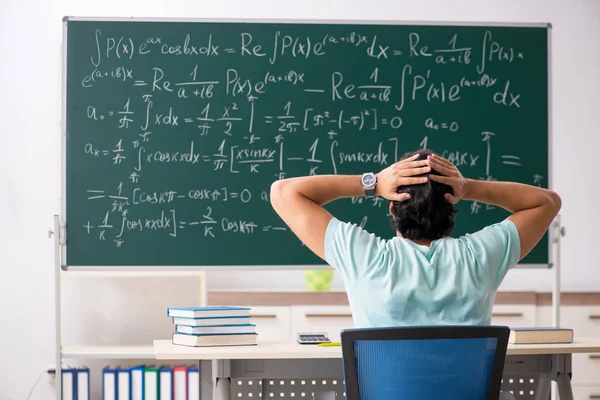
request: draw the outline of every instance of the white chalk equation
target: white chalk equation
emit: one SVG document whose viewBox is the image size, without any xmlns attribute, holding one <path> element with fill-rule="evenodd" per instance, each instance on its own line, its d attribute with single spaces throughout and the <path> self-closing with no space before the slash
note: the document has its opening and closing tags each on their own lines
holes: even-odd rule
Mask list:
<svg viewBox="0 0 600 400">
<path fill-rule="evenodd" d="M 277 179 L 306 175 L 357 174 L 385 169 L 416 148 L 431 148 L 459 167 L 465 176 L 485 180 L 510 179 L 540 186 L 547 185 L 547 162 L 534 155 L 536 148 L 516 144 L 521 136 L 541 137 L 548 116 L 538 111 L 545 101 L 535 89 L 546 80 L 531 73 L 531 44 L 505 39 L 512 36 L 490 28 L 467 31 L 449 29 L 434 37 L 408 27 L 397 35 L 367 33 L 380 30 L 361 26 L 316 29 L 319 34 L 284 28 L 254 31 L 251 25 L 232 25 L 232 31 L 187 28 L 164 34 L 127 30 L 127 35 L 115 34 L 113 28 L 101 24 L 86 38 L 87 52 L 70 55 L 75 77 L 69 89 L 69 150 L 73 152 L 67 173 L 78 174 L 73 192 L 86 206 L 68 221 L 70 228 L 97 243 L 111 243 L 119 249 L 157 236 L 167 241 L 189 236 L 204 241 L 260 235 L 273 239 L 292 234 L 272 210 L 269 199 L 270 184 Z M 356 197 L 339 201 L 362 217 L 361 225 L 376 224 L 375 212 L 384 215 L 388 206 L 385 199 Z M 494 207 L 471 202 L 467 211 L 473 215 L 493 215 Z M 521 126 L 527 126 L 530 131 L 520 133 Z"/>
<path fill-rule="evenodd" d="M 358 32 L 358 28 L 345 33 L 327 33 L 311 35 L 288 34 L 282 29 L 276 29 L 264 40 L 259 40 L 251 32 L 243 31 L 237 34 L 221 37 L 216 33 L 205 32 L 199 33 L 188 32 L 167 38 L 156 35 L 136 36 L 115 35 L 106 30 L 96 29 L 93 34 L 92 43 L 93 50 L 88 60 L 95 68 L 100 68 L 103 62 L 115 60 L 124 61 L 144 57 L 154 57 L 158 55 L 164 57 L 209 59 L 218 57 L 265 58 L 271 66 L 280 61 L 298 60 L 314 58 L 325 58 L 330 50 L 334 51 L 339 47 L 355 49 L 366 57 L 378 60 L 385 60 L 396 57 L 414 58 L 430 57 L 434 63 L 439 65 L 476 63 L 478 72 L 484 72 L 491 63 L 513 63 L 525 58 L 523 50 L 495 37 L 490 30 L 479 31 L 475 43 L 464 43 L 468 40 L 457 33 L 451 34 L 443 45 L 437 46 L 430 44 L 417 32 L 412 31 L 400 38 L 390 41 L 373 34 Z M 98 71 L 99 76 L 106 73 Z"/>
<path fill-rule="evenodd" d="M 146 232 L 163 234 L 165 237 L 176 238 L 187 233 L 199 237 L 214 239 L 221 235 L 237 236 L 252 235 L 261 232 L 271 232 L 275 233 L 290 230 L 285 226 L 262 225 L 251 219 L 239 219 L 217 215 L 213 212 L 211 207 L 207 207 L 205 213 L 199 214 L 196 218 L 185 220 L 180 220 L 176 209 L 162 209 L 143 217 L 139 217 L 132 213 L 124 212 L 119 215 L 106 212 L 104 218 L 94 221 L 88 220 L 82 227 L 85 234 L 103 242 L 112 242 L 119 248 L 124 246 L 128 238 L 134 237 L 138 234 Z"/>
</svg>

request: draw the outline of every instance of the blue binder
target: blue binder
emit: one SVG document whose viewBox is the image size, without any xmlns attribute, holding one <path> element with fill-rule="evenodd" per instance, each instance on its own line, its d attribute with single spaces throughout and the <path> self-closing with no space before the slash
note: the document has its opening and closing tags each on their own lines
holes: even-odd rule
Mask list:
<svg viewBox="0 0 600 400">
<path fill-rule="evenodd" d="M 129 368 L 123 368 L 117 367 L 117 400 L 131 400 L 131 372 Z"/>
<path fill-rule="evenodd" d="M 145 400 L 145 381 L 144 383 L 145 367 L 143 366 L 138 366 L 130 369 L 131 383 L 131 400 Z"/>
<path fill-rule="evenodd" d="M 187 379 L 188 385 L 188 393 L 187 400 L 200 400 L 199 381 L 200 378 L 199 373 L 199 368 L 191 365 L 188 369 L 188 375 Z"/>
<path fill-rule="evenodd" d="M 159 367 L 159 373 L 160 389 L 159 396 L 160 400 L 173 400 L 173 390 L 174 386 L 173 381 L 173 372 L 172 368 L 167 366 Z"/>
<path fill-rule="evenodd" d="M 83 367 L 77 367 L 74 371 L 76 377 L 75 381 L 76 389 L 76 400 L 90 400 L 90 373 L 89 368 L 81 366 Z"/>
<path fill-rule="evenodd" d="M 76 380 L 75 369 L 67 367 L 61 369 L 61 376 L 62 400 L 76 400 L 77 389 Z"/>
<path fill-rule="evenodd" d="M 117 381 L 116 369 L 109 367 L 104 367 L 102 374 L 102 400 L 117 400 L 117 394 L 118 390 Z"/>
</svg>

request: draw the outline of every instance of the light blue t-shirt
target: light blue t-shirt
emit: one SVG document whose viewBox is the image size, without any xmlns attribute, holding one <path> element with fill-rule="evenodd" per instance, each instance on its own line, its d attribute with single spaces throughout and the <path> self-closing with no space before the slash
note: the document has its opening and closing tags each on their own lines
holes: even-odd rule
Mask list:
<svg viewBox="0 0 600 400">
<path fill-rule="evenodd" d="M 358 328 L 425 325 L 489 325 L 496 292 L 507 271 L 518 263 L 520 256 L 520 241 L 516 226 L 508 219 L 485 228 L 475 233 L 456 238 L 445 238 L 433 241 L 430 247 L 418 244 L 400 237 L 384 240 L 366 231 L 359 226 L 332 218 L 328 225 L 325 240 L 325 257 L 328 264 L 338 272 L 345 285 L 354 321 L 354 326 Z"/>
</svg>

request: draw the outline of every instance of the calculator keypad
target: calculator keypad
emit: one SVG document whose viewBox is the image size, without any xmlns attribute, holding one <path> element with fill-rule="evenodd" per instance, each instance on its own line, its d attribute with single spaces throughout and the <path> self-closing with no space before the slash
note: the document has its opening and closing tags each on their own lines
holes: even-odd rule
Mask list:
<svg viewBox="0 0 600 400">
<path fill-rule="evenodd" d="M 331 341 L 325 336 L 323 335 L 299 335 L 299 339 L 301 342 L 314 343 L 320 343 L 327 342 Z"/>
</svg>

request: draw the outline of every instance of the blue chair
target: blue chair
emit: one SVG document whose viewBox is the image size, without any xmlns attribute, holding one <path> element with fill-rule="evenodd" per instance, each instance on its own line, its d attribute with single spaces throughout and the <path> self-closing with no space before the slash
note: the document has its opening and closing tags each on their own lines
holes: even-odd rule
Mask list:
<svg viewBox="0 0 600 400">
<path fill-rule="evenodd" d="M 499 400 L 500 390 L 510 330 L 503 326 L 426 326 L 424 327 L 403 327 L 363 329 L 346 329 L 341 332 L 341 337 L 346 400 Z"/>
</svg>

